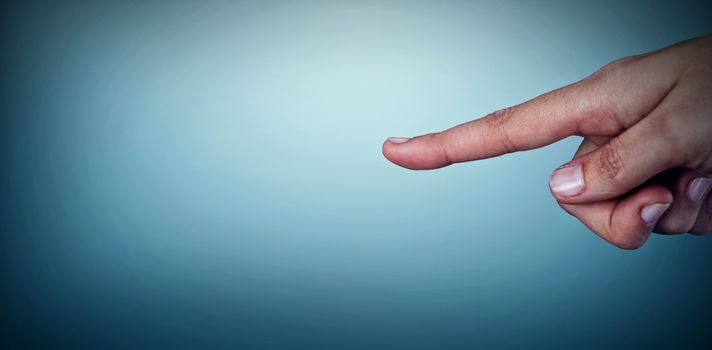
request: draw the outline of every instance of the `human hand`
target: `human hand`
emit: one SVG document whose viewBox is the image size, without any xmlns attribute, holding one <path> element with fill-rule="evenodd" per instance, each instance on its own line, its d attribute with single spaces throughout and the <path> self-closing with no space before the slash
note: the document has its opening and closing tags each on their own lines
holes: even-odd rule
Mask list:
<svg viewBox="0 0 712 350">
<path fill-rule="evenodd" d="M 667 234 L 685 233 L 704 234 L 712 230 L 712 82 L 712 34 L 649 53 L 625 58 L 610 63 L 584 80 L 542 95 L 522 104 L 504 109 L 444 131 L 411 138 L 389 138 L 383 145 L 383 154 L 394 163 L 413 170 L 435 169 L 455 163 L 477 160 L 542 147 L 572 135 L 585 137 L 572 160 L 554 171 L 549 180 L 550 189 L 560 206 L 604 239 L 621 248 L 634 249 L 642 245 L 652 231 Z"/>
</svg>

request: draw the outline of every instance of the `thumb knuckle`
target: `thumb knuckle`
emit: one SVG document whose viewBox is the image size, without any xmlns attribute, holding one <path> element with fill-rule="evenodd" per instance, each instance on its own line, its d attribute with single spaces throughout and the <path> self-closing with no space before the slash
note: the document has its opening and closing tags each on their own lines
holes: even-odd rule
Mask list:
<svg viewBox="0 0 712 350">
<path fill-rule="evenodd" d="M 595 175 L 607 185 L 614 186 L 618 183 L 623 172 L 624 162 L 620 149 L 614 139 L 610 142 L 600 148 L 599 155 L 593 163 Z"/>
</svg>

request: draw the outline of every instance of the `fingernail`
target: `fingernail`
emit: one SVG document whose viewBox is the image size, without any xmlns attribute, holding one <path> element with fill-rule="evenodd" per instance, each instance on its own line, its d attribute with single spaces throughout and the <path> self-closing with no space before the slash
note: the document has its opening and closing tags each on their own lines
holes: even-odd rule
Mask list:
<svg viewBox="0 0 712 350">
<path fill-rule="evenodd" d="M 582 165 L 580 162 L 570 162 L 556 169 L 552 174 L 550 178 L 550 188 L 556 195 L 564 197 L 571 197 L 580 194 L 584 189 L 584 183 Z"/>
<path fill-rule="evenodd" d="M 670 207 L 670 203 L 655 203 L 647 205 L 642 209 L 641 213 L 641 217 L 644 222 L 649 226 L 653 226 L 660 218 L 666 210 Z"/>
<path fill-rule="evenodd" d="M 712 184 L 712 178 L 704 177 L 698 177 L 689 182 L 687 190 L 687 198 L 697 204 L 702 204 L 703 201 L 709 189 Z"/>
<path fill-rule="evenodd" d="M 410 138 L 404 137 L 389 137 L 387 140 L 388 142 L 397 144 L 401 144 L 406 142 L 410 140 Z"/>
</svg>

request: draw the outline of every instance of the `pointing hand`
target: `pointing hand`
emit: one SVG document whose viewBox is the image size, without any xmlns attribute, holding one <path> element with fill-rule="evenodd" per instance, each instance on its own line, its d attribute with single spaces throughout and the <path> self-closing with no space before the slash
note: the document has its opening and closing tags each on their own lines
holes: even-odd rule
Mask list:
<svg viewBox="0 0 712 350">
<path fill-rule="evenodd" d="M 504 109 L 444 131 L 411 138 L 390 138 L 383 145 L 383 154 L 394 163 L 413 170 L 435 169 L 455 163 L 477 160 L 542 147 L 572 135 L 585 137 L 572 160 L 553 171 L 549 181 L 551 192 L 561 207 L 603 238 L 620 248 L 633 249 L 640 247 L 652 232 L 671 234 L 682 233 L 704 234 L 712 230 L 712 196 L 709 191 L 712 184 L 712 34 L 653 52 L 614 61 L 583 80 L 542 95 L 522 104 Z"/>
</svg>

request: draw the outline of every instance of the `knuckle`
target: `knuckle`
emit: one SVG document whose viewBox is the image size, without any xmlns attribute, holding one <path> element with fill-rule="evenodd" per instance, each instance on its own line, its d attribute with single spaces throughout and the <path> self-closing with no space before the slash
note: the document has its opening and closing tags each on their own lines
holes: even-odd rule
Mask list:
<svg viewBox="0 0 712 350">
<path fill-rule="evenodd" d="M 623 231 L 618 228 L 612 223 L 610 215 L 605 215 L 593 218 L 589 218 L 588 223 L 580 218 L 579 219 L 597 235 L 609 243 L 621 249 L 628 250 L 633 250 L 642 246 L 647 239 L 648 235 L 646 234 L 641 235 L 634 232 Z M 568 211 L 564 206 L 561 207 Z M 574 204 L 572 207 L 576 207 Z"/>
<path fill-rule="evenodd" d="M 501 146 L 506 153 L 510 153 L 516 151 L 517 149 L 510 135 L 509 130 L 514 114 L 514 109 L 517 107 L 506 107 L 508 108 L 501 109 L 491 113 L 480 119 L 482 123 L 486 125 L 488 130 L 492 130 L 495 134 L 497 138 L 501 142 Z"/>
<path fill-rule="evenodd" d="M 580 129 L 585 132 L 593 132 L 612 136 L 617 135 L 624 131 L 626 127 L 621 121 L 621 117 L 620 104 L 617 100 L 619 96 L 612 96 L 609 90 L 610 88 L 608 84 L 593 84 L 590 88 L 590 92 L 583 96 L 587 96 L 585 103 L 583 116 Z"/>
<path fill-rule="evenodd" d="M 638 57 L 634 56 L 629 56 L 627 57 L 619 58 L 607 64 L 594 73 L 594 77 L 601 78 L 608 78 L 612 76 L 616 76 L 622 72 L 628 69 L 633 63 L 639 59 Z"/>
<path fill-rule="evenodd" d="M 594 166 L 595 175 L 605 183 L 611 185 L 615 185 L 620 177 L 623 170 L 623 157 L 620 151 L 619 142 L 614 139 L 599 149 L 599 155 L 596 160 Z"/>
<path fill-rule="evenodd" d="M 602 220 L 598 228 L 595 232 L 611 244 L 619 248 L 628 250 L 637 248 L 634 241 L 630 239 L 631 235 L 616 229 L 616 227 L 612 224 L 610 216 L 606 216 L 606 218 L 601 218 Z"/>
<path fill-rule="evenodd" d="M 609 237 L 608 241 L 615 246 L 621 249 L 628 250 L 633 250 L 637 249 L 642 246 L 647 236 L 641 236 L 620 232 L 613 232 Z"/>
<path fill-rule="evenodd" d="M 612 212 L 608 217 L 605 225 L 602 226 L 606 229 L 606 239 L 608 242 L 621 249 L 628 250 L 633 250 L 642 246 L 645 242 L 647 240 L 648 234 L 640 234 L 634 231 L 624 230 L 613 222 Z"/>
<path fill-rule="evenodd" d="M 645 241 L 648 237 L 646 235 L 642 236 L 634 234 L 630 232 L 620 230 L 620 228 L 615 227 L 611 220 L 611 217 L 609 217 L 606 224 L 602 226 L 605 228 L 605 237 L 608 242 L 617 247 L 621 249 L 628 250 L 633 250 L 639 248 Z"/>
<path fill-rule="evenodd" d="M 453 149 L 452 148 L 452 143 L 447 140 L 448 135 L 447 131 L 425 135 L 429 137 L 434 145 L 437 145 L 441 157 L 446 165 L 454 164 L 456 158 L 455 158 Z"/>
<path fill-rule="evenodd" d="M 667 164 L 671 166 L 679 166 L 695 164 L 699 158 L 700 154 L 698 150 L 703 149 L 698 143 L 699 141 L 689 135 L 689 128 L 680 128 L 680 124 L 679 116 L 683 116 L 689 114 L 689 107 L 683 104 L 676 103 L 672 103 L 667 105 L 656 115 L 649 118 L 648 123 L 650 123 L 647 134 L 642 137 L 649 139 L 657 139 L 662 142 L 656 143 L 665 147 L 656 154 Z"/>
<path fill-rule="evenodd" d="M 586 91 L 587 98 L 584 116 L 582 123 L 586 130 L 608 136 L 616 136 L 632 124 L 627 117 L 628 114 L 624 96 L 617 92 L 626 90 L 626 76 L 632 74 L 631 66 L 641 58 L 637 56 L 631 56 L 618 59 L 607 64 L 581 82 Z"/>
</svg>

